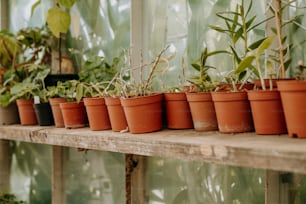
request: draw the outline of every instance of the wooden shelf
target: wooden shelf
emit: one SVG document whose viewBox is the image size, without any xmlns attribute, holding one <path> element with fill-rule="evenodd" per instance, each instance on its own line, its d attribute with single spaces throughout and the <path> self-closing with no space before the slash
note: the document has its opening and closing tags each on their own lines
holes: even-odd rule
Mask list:
<svg viewBox="0 0 306 204">
<path fill-rule="evenodd" d="M 92 131 L 87 128 L 73 129 L 69 129 L 50 127 L 13 125 L 11 126 L 0 126 L 0 139 L 20 141 L 43 144 L 81 148 L 146 156 L 152 156 L 173 158 L 185 160 L 192 160 L 229 165 L 243 166 L 246 167 L 267 169 L 281 171 L 286 171 L 300 173 L 306 173 L 306 140 L 289 138 L 287 135 L 275 136 L 259 136 L 254 133 L 232 134 L 222 134 L 218 132 L 197 132 L 193 130 L 167 130 L 146 134 L 117 133 L 110 131 Z"/>
</svg>

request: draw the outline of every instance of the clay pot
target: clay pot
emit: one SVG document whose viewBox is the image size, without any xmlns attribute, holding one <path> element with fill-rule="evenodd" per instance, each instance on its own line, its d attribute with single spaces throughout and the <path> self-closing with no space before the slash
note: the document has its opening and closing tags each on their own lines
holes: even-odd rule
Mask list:
<svg viewBox="0 0 306 204">
<path fill-rule="evenodd" d="M 86 113 L 84 105 L 84 102 L 68 102 L 64 103 L 60 103 L 60 107 L 62 112 L 64 123 L 65 128 L 71 129 L 72 128 L 78 128 L 85 127 L 86 123 Z"/>
<path fill-rule="evenodd" d="M 137 97 L 129 98 L 120 98 L 125 114 L 130 132 L 133 133 L 144 133 L 156 131 L 162 129 L 162 106 L 163 94 L 151 94 L 153 95 Z"/>
<path fill-rule="evenodd" d="M 33 105 L 38 122 L 39 125 L 42 126 L 47 126 L 54 125 L 54 121 L 51 108 L 49 103 L 42 103 L 40 104 L 35 104 Z"/>
<path fill-rule="evenodd" d="M 193 123 L 189 106 L 186 96 L 185 92 L 181 92 L 177 93 L 164 93 L 164 97 L 166 108 L 166 112 L 167 124 L 168 128 L 173 129 L 188 129 L 193 128 Z"/>
<path fill-rule="evenodd" d="M 268 135 L 275 134 L 282 134 L 287 133 L 286 124 L 283 110 L 279 91 L 275 90 L 269 91 L 271 90 L 255 90 L 253 91 L 248 91 L 248 98 L 250 102 L 253 120 L 256 134 L 264 134 Z"/>
<path fill-rule="evenodd" d="M 187 99 L 190 109 L 192 117 L 194 128 L 195 130 L 200 131 L 209 131 L 218 130 L 218 125 L 215 110 L 214 104 L 212 100 L 212 97 L 210 92 L 201 92 L 197 93 L 186 93 Z"/>
<path fill-rule="evenodd" d="M 214 102 L 216 113 L 218 124 L 219 131 L 223 133 L 234 133 L 249 132 L 253 130 L 253 124 L 250 106 L 248 99 L 247 92 L 243 91 L 238 92 L 212 92 L 212 98 Z"/>
<path fill-rule="evenodd" d="M 277 82 L 278 90 L 280 91 L 281 99 L 285 116 L 286 123 L 289 136 L 291 137 L 306 138 L 306 113 L 305 109 L 306 99 L 306 82 L 302 81 L 290 80 L 292 81 L 281 81 Z"/>
<path fill-rule="evenodd" d="M 114 98 L 110 97 L 105 97 L 105 103 L 107 107 L 108 112 L 112 130 L 113 131 L 118 132 L 127 129 L 128 126 L 123 108 L 121 105 L 120 98 L 118 97 Z"/>
<path fill-rule="evenodd" d="M 18 109 L 20 121 L 21 125 L 37 125 L 37 120 L 35 112 L 33 107 L 34 101 L 34 99 L 17 99 L 16 101 Z"/>
<path fill-rule="evenodd" d="M 13 103 L 6 107 L 4 107 L 0 106 L 0 125 L 6 125 L 17 124 L 21 121 L 19 121 L 18 111 L 16 103 Z"/>
<path fill-rule="evenodd" d="M 111 129 L 111 126 L 107 109 L 104 98 L 84 98 L 84 104 L 86 108 L 87 116 L 89 121 L 89 125 L 90 129 L 95 131 L 100 130 L 107 130 Z"/>
<path fill-rule="evenodd" d="M 61 109 L 60 108 L 60 103 L 64 103 L 67 102 L 66 98 L 50 98 L 49 101 L 50 103 L 53 116 L 55 125 L 55 127 L 60 128 L 65 127 L 63 118 Z"/>
</svg>

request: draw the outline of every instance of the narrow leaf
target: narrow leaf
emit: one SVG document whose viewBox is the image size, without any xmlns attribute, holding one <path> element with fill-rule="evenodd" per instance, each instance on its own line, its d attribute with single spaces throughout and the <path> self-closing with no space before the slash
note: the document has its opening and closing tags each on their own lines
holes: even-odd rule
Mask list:
<svg viewBox="0 0 306 204">
<path fill-rule="evenodd" d="M 239 64 L 236 70 L 235 69 L 235 74 L 237 74 L 241 73 L 247 69 L 247 68 L 251 66 L 253 61 L 255 58 L 255 56 L 249 56 L 245 58 L 239 63 Z"/>
</svg>

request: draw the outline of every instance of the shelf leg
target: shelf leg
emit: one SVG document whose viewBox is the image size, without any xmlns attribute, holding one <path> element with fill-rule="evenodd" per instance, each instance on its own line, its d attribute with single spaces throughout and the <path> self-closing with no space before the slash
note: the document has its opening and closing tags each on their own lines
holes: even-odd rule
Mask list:
<svg viewBox="0 0 306 204">
<path fill-rule="evenodd" d="M 10 172 L 11 160 L 11 156 L 9 144 L 9 141 L 4 140 L 0 140 L 0 192 L 10 192 Z"/>
<path fill-rule="evenodd" d="M 66 203 L 65 198 L 66 200 L 65 196 L 64 169 L 64 147 L 58 146 L 53 146 L 52 171 L 52 204 L 64 204 Z"/>
<path fill-rule="evenodd" d="M 146 157 L 137 155 L 127 154 L 126 155 L 126 204 L 144 204 L 146 203 L 145 188 L 145 175 Z"/>
</svg>

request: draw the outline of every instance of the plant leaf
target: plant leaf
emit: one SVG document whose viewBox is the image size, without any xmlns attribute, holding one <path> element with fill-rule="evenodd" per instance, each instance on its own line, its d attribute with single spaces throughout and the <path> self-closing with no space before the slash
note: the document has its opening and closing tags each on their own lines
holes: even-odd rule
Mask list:
<svg viewBox="0 0 306 204">
<path fill-rule="evenodd" d="M 31 8 L 31 17 L 32 17 L 35 10 L 41 3 L 41 0 L 39 0 L 33 4 Z"/>
<path fill-rule="evenodd" d="M 56 0 L 57 3 L 66 8 L 71 8 L 74 4 L 76 1 L 77 0 Z"/>
<path fill-rule="evenodd" d="M 259 46 L 256 52 L 256 56 L 259 57 L 262 53 L 263 52 L 272 44 L 275 38 L 274 34 L 273 36 L 270 36 L 263 41 Z"/>
<path fill-rule="evenodd" d="M 255 56 L 247 56 L 249 57 L 245 57 L 239 64 L 235 71 L 235 74 L 237 74 L 241 73 L 247 69 L 247 68 L 251 66 L 253 61 L 255 58 Z"/>
<path fill-rule="evenodd" d="M 71 22 L 71 18 L 68 12 L 66 12 L 58 8 L 52 8 L 48 10 L 47 17 L 47 22 L 48 26 L 53 34 L 58 38 L 60 37 L 60 33 L 67 33 L 68 30 Z"/>
</svg>

